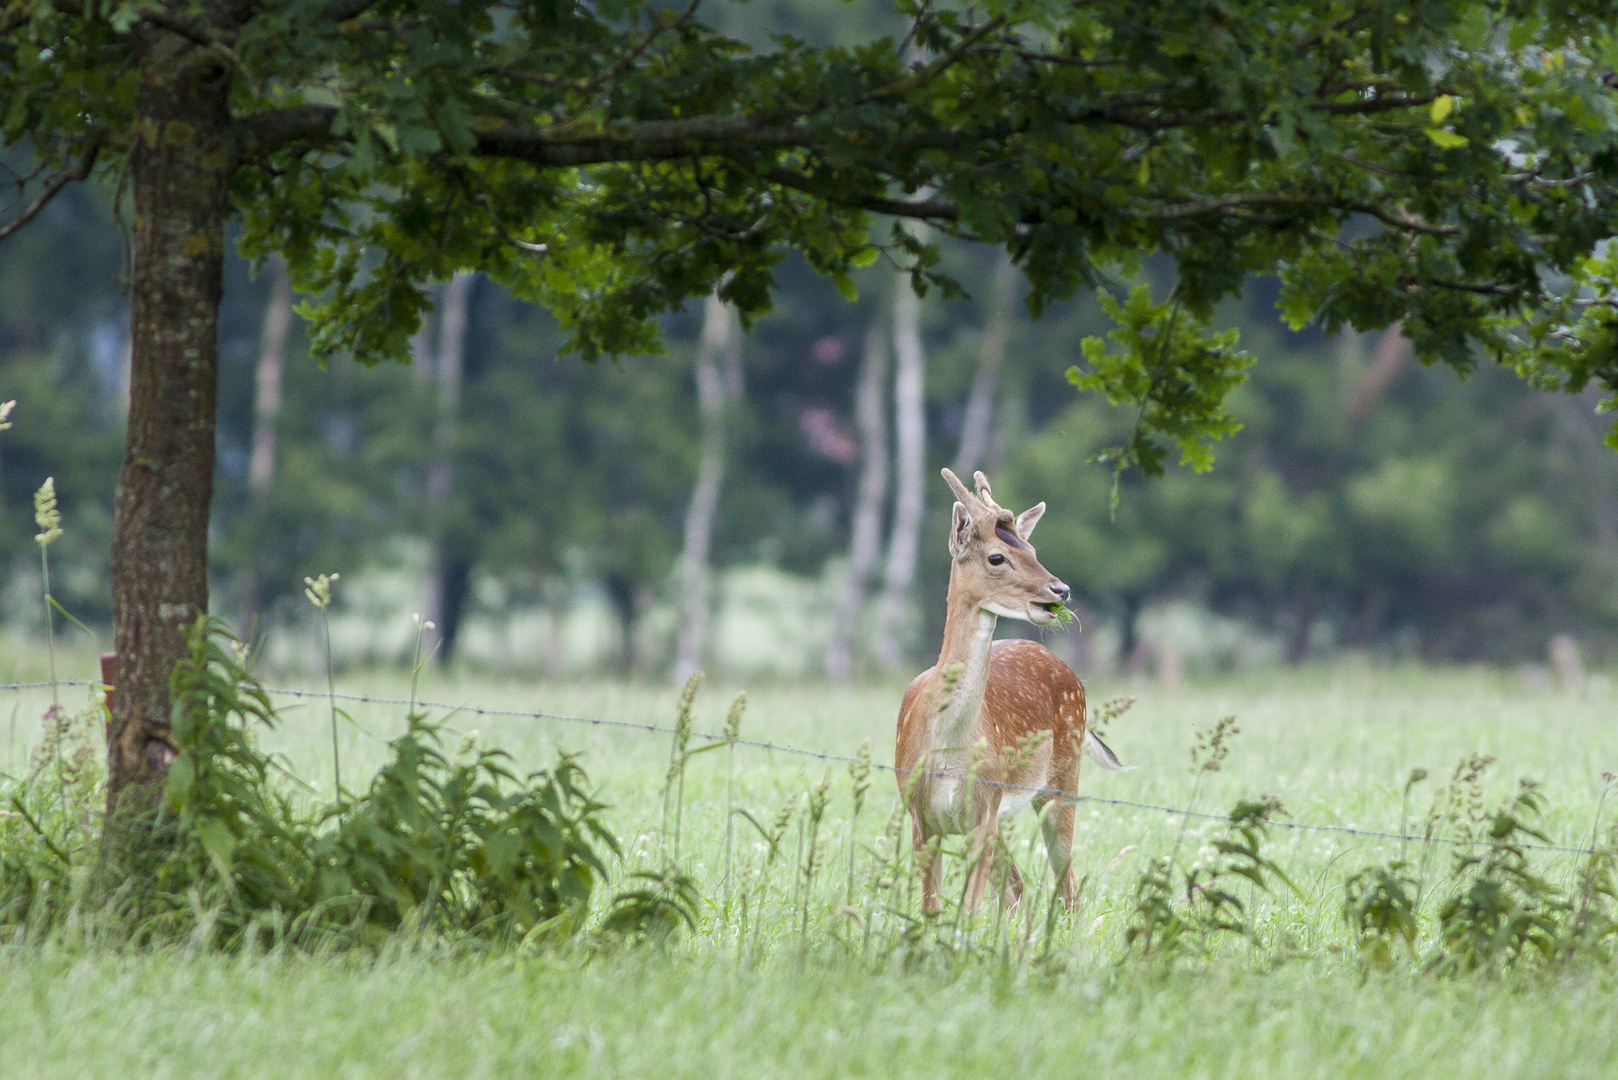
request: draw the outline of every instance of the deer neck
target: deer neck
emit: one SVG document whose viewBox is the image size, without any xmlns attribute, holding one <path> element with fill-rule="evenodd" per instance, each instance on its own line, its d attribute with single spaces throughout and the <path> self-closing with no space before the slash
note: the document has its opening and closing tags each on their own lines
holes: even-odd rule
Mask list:
<svg viewBox="0 0 1618 1080">
<path fill-rule="evenodd" d="M 990 657 L 997 617 L 963 595 L 956 568 L 952 566 L 949 586 L 947 614 L 937 671 L 940 678 L 933 718 L 929 726 L 931 748 L 942 751 L 968 750 L 978 740 L 977 726 L 988 677 Z"/>
</svg>

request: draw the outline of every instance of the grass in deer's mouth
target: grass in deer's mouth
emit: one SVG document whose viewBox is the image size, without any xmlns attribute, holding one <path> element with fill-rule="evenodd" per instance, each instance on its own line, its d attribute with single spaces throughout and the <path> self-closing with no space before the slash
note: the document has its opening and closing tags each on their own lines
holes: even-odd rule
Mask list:
<svg viewBox="0 0 1618 1080">
<path fill-rule="evenodd" d="M 1056 625 L 1063 626 L 1071 622 L 1077 623 L 1077 614 L 1060 601 L 1052 603 L 1042 603 L 1035 605 L 1056 617 Z"/>
</svg>

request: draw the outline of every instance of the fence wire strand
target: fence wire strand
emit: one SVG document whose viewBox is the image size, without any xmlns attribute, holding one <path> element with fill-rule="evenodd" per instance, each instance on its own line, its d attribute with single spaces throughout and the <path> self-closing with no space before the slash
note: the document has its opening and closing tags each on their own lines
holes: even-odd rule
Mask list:
<svg viewBox="0 0 1618 1080">
<path fill-rule="evenodd" d="M 671 726 L 601 718 L 581 717 L 539 710 L 502 709 L 468 704 L 458 705 L 438 701 L 288 688 L 264 687 L 268 694 L 297 699 L 334 700 L 362 704 L 413 707 L 479 716 L 544 720 L 664 735 L 675 735 L 676 729 Z M 1447 837 L 1411 835 L 1353 826 L 1274 820 L 1270 824 L 1293 831 L 1334 833 L 1376 839 L 1467 847 L 1476 842 Z M 837 764 L 852 764 L 863 760 L 851 756 L 747 738 L 727 739 L 725 735 L 693 730 L 687 734 L 693 738 Z M 1171 816 L 1214 821 L 1229 821 L 1228 815 L 1126 799 L 1080 794 L 1060 796 L 1064 802 L 1114 806 L 1160 813 Z M 0 683 L 0 691 L 17 691 L 67 686 L 101 686 L 96 680 L 61 679 L 53 681 Z M 1056 790 L 980 779 L 973 782 L 1016 793 L 1058 795 Z M 1527 849 L 1567 854 L 1592 854 L 1591 848 L 1529 843 L 1520 845 Z M 867 760 L 870 768 L 898 776 L 916 772 Z M 927 771 L 924 776 L 961 779 L 959 772 Z M 356 729 L 378 741 L 387 742 L 355 723 Z"/>
<path fill-rule="evenodd" d="M 677 733 L 672 726 L 566 715 L 539 710 L 502 709 L 414 699 L 382 697 L 364 694 L 336 693 L 335 700 L 366 704 L 425 708 L 482 716 L 545 720 L 666 735 Z M 1475 841 L 1433 836 L 1418 836 L 1352 826 L 1277 820 L 1271 819 L 1271 825 L 1299 832 L 1323 832 L 1403 842 L 1434 843 L 1455 846 L 1471 846 Z M 728 740 L 726 736 L 692 729 L 688 736 L 712 743 L 732 742 L 736 746 L 839 764 L 852 764 L 862 760 L 846 755 L 747 738 Z M 1228 822 L 1228 815 L 1110 797 L 1078 794 L 1061 796 L 1063 801 L 1130 808 L 1184 818 Z M 975 783 L 1017 793 L 1060 794 L 1053 789 L 978 779 Z M 333 696 L 324 691 L 266 687 L 271 695 L 329 700 Z M 1526 843 L 1523 848 L 1565 854 L 1591 854 L 1590 848 L 1561 845 Z M 870 768 L 896 775 L 907 775 L 916 771 L 870 761 Z M 927 771 L 924 776 L 961 779 L 959 773 Z"/>
</svg>

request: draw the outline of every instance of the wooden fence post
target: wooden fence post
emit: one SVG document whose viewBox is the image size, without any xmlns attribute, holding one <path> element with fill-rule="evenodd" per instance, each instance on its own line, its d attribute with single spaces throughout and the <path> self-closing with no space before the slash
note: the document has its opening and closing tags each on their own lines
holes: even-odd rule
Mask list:
<svg viewBox="0 0 1618 1080">
<path fill-rule="evenodd" d="M 109 745 L 112 737 L 111 723 L 117 656 L 117 652 L 103 652 L 100 657 L 101 675 L 101 681 L 105 688 L 104 704 L 107 714 L 105 724 L 106 738 Z"/>
</svg>

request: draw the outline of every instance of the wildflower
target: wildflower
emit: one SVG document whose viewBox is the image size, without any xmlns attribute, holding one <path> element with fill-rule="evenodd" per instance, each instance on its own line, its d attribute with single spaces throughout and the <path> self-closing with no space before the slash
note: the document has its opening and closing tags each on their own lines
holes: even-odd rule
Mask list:
<svg viewBox="0 0 1618 1080">
<path fill-rule="evenodd" d="M 58 509 L 53 477 L 48 477 L 34 497 L 36 523 L 42 531 L 36 535 L 36 540 L 43 548 L 56 540 L 63 533 L 60 527 L 61 517 Z"/>
<path fill-rule="evenodd" d="M 312 604 L 323 611 L 328 608 L 332 598 L 332 587 L 340 578 L 340 573 L 322 574 L 313 578 L 305 577 L 306 586 L 305 595 Z"/>
</svg>

